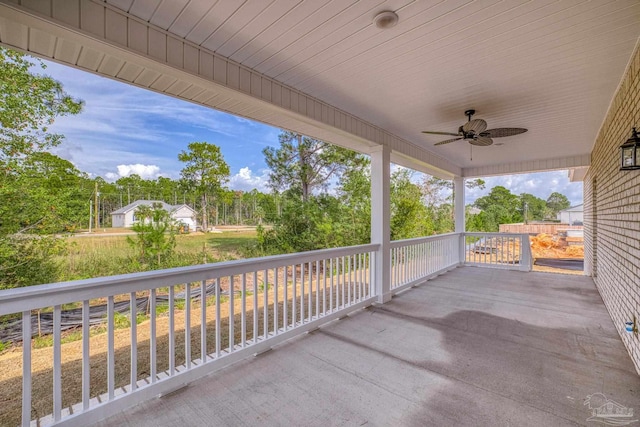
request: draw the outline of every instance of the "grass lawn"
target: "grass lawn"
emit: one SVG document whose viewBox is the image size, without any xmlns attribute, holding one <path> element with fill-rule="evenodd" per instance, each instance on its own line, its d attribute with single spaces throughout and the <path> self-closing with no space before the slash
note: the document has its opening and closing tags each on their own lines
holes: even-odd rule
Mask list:
<svg viewBox="0 0 640 427">
<path fill-rule="evenodd" d="M 58 259 L 61 264 L 61 274 L 60 281 L 74 280 L 149 270 L 148 267 L 136 261 L 135 253 L 127 241 L 127 237 L 134 238 L 136 236 L 116 235 L 101 235 L 68 237 L 68 253 Z M 245 230 L 239 231 L 227 231 L 220 233 L 195 233 L 176 236 L 175 256 L 162 267 L 167 268 L 236 259 L 242 258 L 242 248 L 256 240 L 256 230 Z"/>
<path fill-rule="evenodd" d="M 177 245 L 176 250 L 180 251 L 195 252 L 202 252 L 204 246 L 208 251 L 222 257 L 226 255 L 234 255 L 236 259 L 241 256 L 239 252 L 240 248 L 256 240 L 256 233 L 254 230 L 250 231 L 242 231 L 230 231 L 221 233 L 205 234 L 200 233 L 194 234 L 176 236 L 177 240 Z"/>
</svg>

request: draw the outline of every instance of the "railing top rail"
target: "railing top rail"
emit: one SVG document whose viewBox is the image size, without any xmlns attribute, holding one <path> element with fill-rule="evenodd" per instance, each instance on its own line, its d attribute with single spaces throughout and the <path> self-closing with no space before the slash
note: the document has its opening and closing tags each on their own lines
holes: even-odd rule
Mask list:
<svg viewBox="0 0 640 427">
<path fill-rule="evenodd" d="M 0 315 L 9 314 L 67 303 L 168 286 L 178 284 L 196 282 L 296 264 L 349 255 L 372 252 L 378 250 L 380 244 L 361 245 L 304 252 L 207 264 L 144 272 L 102 277 L 80 280 L 39 285 L 9 290 L 0 290 Z"/>
<path fill-rule="evenodd" d="M 464 232 L 464 235 L 471 236 L 480 236 L 478 237 L 487 236 L 493 236 L 497 237 L 502 236 L 523 236 L 523 235 L 527 236 L 530 234 L 526 233 L 514 233 L 492 232 Z"/>
<path fill-rule="evenodd" d="M 460 235 L 460 233 L 452 232 L 453 233 L 448 233 L 416 238 L 399 240 L 394 241 L 390 242 L 390 247 L 395 248 L 410 245 L 417 244 L 429 241 L 441 240 L 458 236 Z"/>
</svg>

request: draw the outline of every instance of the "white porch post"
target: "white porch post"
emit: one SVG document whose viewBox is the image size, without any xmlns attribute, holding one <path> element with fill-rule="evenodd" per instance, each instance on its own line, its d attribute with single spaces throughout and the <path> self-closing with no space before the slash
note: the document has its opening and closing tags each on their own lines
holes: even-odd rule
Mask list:
<svg viewBox="0 0 640 427">
<path fill-rule="evenodd" d="M 374 274 L 375 288 L 379 303 L 384 303 L 391 300 L 390 285 L 390 261 L 390 149 L 386 146 L 378 146 L 371 151 L 371 243 L 379 244 L 380 246 L 375 256 Z"/>
<path fill-rule="evenodd" d="M 463 177 L 456 176 L 454 179 L 454 206 L 455 228 L 455 233 L 463 233 L 466 231 L 465 226 L 465 181 Z M 465 245 L 466 243 L 464 234 L 460 234 L 459 245 L 459 262 L 464 264 L 465 256 Z"/>
</svg>

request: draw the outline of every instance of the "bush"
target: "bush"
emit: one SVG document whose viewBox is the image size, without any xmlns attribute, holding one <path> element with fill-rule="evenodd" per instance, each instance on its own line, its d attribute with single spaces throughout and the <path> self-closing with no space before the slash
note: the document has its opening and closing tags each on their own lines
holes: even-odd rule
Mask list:
<svg viewBox="0 0 640 427">
<path fill-rule="evenodd" d="M 53 282 L 57 280 L 61 268 L 55 256 L 64 254 L 66 248 L 64 240 L 53 237 L 39 236 L 13 235 L 0 237 L 0 289 L 9 289 L 40 284 Z"/>
<path fill-rule="evenodd" d="M 349 231 L 355 228 L 351 216 L 337 198 L 325 195 L 311 197 L 305 202 L 291 197 L 283 207 L 282 215 L 272 229 L 266 230 L 259 226 L 257 230 L 258 234 L 256 246 L 247 250 L 247 255 L 258 256 L 299 252 L 338 247 L 354 245 L 368 242 L 369 236 L 358 235 Z"/>
</svg>

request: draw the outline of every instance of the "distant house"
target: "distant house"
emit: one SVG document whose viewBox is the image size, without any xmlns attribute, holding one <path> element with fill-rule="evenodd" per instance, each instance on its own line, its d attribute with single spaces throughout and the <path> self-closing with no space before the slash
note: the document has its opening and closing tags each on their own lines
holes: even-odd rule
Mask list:
<svg viewBox="0 0 640 427">
<path fill-rule="evenodd" d="M 558 212 L 557 218 L 560 222 L 564 224 L 575 225 L 582 225 L 584 220 L 583 209 L 583 203 L 566 209 Z"/>
<path fill-rule="evenodd" d="M 162 201 L 144 200 L 138 200 L 111 213 L 113 227 L 123 227 L 127 228 L 132 227 L 137 220 L 135 213 L 138 207 L 145 205 L 148 206 L 152 206 L 155 202 L 161 205 L 163 209 L 170 213 L 171 218 L 177 222 L 182 223 L 188 226 L 190 230 L 196 230 L 196 214 L 195 210 L 185 204 L 177 205 L 170 205 Z"/>
<path fill-rule="evenodd" d="M 467 213 L 472 215 L 476 215 L 482 212 L 482 210 L 474 206 L 471 206 L 467 207 Z"/>
</svg>

